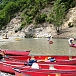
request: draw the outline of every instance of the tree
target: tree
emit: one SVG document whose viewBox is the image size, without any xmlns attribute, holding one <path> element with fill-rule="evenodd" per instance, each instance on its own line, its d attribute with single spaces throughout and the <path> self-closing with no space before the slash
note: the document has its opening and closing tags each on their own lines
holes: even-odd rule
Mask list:
<svg viewBox="0 0 76 76">
<path fill-rule="evenodd" d="M 60 26 L 62 25 L 65 14 L 65 7 L 64 3 L 60 3 L 61 0 L 56 0 L 58 1 L 55 1 L 53 9 L 52 7 L 51 19 L 55 26 L 58 34 L 60 33 Z"/>
</svg>

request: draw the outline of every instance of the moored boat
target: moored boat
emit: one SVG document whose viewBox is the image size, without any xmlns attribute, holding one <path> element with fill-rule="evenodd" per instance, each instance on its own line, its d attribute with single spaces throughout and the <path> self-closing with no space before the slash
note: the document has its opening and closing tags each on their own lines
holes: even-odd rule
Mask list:
<svg viewBox="0 0 76 76">
<path fill-rule="evenodd" d="M 32 66 L 29 66 L 28 63 L 26 62 L 26 60 L 19 60 L 19 59 L 15 59 L 15 58 L 4 58 L 5 59 L 4 61 L 0 61 L 0 71 L 3 71 L 3 72 L 13 73 L 13 74 L 16 73 L 13 71 L 12 68 L 20 67 L 20 66 L 25 66 L 25 69 L 24 70 L 29 69 L 30 70 L 30 67 L 34 68 L 34 67 L 32 67 L 33 65 Z M 40 62 L 37 62 L 38 65 L 38 67 L 35 67 L 39 69 L 49 69 L 50 66 L 51 64 L 54 65 L 55 68 L 54 70 L 57 70 L 58 69 L 58 70 L 62 70 L 63 71 L 63 70 L 68 70 L 72 72 L 73 71 L 73 72 L 76 72 L 76 66 L 72 66 L 72 65 L 58 65 L 53 62 L 42 62 L 40 61 Z M 19 56 L 19 57 L 24 57 L 24 56 Z M 26 57 L 28 57 L 27 55 Z M 16 57 L 16 56 L 13 56 Z M 67 62 L 66 63 L 67 64 Z M 9 69 L 7 70 L 7 69 Z M 26 58 L 25 58 L 26 59 Z M 76 60 L 75 60 L 76 61 Z M 61 62 L 62 63 L 62 62 Z M 65 63 L 65 62 L 64 63 Z M 34 63 L 33 63 L 34 64 Z M 21 67 L 22 68 L 22 67 Z M 52 69 L 53 69 L 53 68 Z"/>
<path fill-rule="evenodd" d="M 76 74 L 76 66 L 68 65 L 54 65 L 54 68 L 56 69 L 49 69 L 45 67 L 49 67 L 49 65 L 45 64 L 47 65 L 39 65 L 40 68 L 39 69 L 37 68 L 26 67 L 28 66 L 24 67 L 20 68 L 22 67 L 17 68 L 19 67 L 14 68 L 15 74 L 17 76 L 75 76 Z"/>
<path fill-rule="evenodd" d="M 30 50 L 23 51 L 13 50 L 4 50 L 4 53 L 7 55 L 11 55 L 18 56 L 22 56 L 29 55 L 30 51 Z"/>
<path fill-rule="evenodd" d="M 25 63 L 23 62 L 19 62 L 18 60 L 10 58 L 11 59 L 7 58 L 4 58 L 0 60 L 0 71 L 8 73 L 15 74 L 15 72 L 11 69 L 17 67 L 25 66 Z"/>
<path fill-rule="evenodd" d="M 76 76 L 76 74 L 72 73 L 73 74 L 67 73 L 60 73 L 54 72 L 56 73 L 51 73 L 39 72 L 26 72 L 28 73 L 24 72 L 20 72 L 22 73 L 15 72 L 15 76 Z"/>
<path fill-rule="evenodd" d="M 69 46 L 76 48 L 76 44 L 72 44 Z"/>
<path fill-rule="evenodd" d="M 54 55 L 49 56 L 45 55 L 46 56 L 10 56 L 10 58 L 17 59 L 21 61 L 26 61 L 26 62 L 31 59 L 33 58 L 33 60 L 37 60 L 37 62 L 41 64 L 42 63 L 43 64 L 47 64 L 45 63 L 50 64 L 74 64 L 72 65 L 76 64 L 76 56 L 52 56 Z M 49 58 L 54 58 L 56 60 L 54 61 L 50 61 Z M 49 61 L 48 62 L 48 60 L 49 60 Z"/>
<path fill-rule="evenodd" d="M 0 62 L 0 71 L 12 74 L 15 74 L 14 70 L 12 70 L 12 68 L 24 66 L 24 64 L 22 63 L 13 63 L 15 64 L 11 63 L 5 63 L 7 62 L 3 63 L 5 62 Z"/>
<path fill-rule="evenodd" d="M 2 38 L 5 39 L 10 39 L 8 38 Z"/>
<path fill-rule="evenodd" d="M 21 41 L 23 39 L 19 38 L 15 38 L 15 41 Z"/>
</svg>

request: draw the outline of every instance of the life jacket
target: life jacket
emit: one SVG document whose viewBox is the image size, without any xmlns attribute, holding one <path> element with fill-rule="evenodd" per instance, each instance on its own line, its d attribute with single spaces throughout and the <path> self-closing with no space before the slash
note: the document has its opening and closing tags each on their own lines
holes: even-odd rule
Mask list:
<svg viewBox="0 0 76 76">
<path fill-rule="evenodd" d="M 32 66 L 33 63 L 37 62 L 37 60 L 29 60 L 28 64 L 26 65 Z"/>
<path fill-rule="evenodd" d="M 55 62 L 57 60 L 54 58 L 51 58 L 47 59 L 51 61 L 49 62 Z"/>
</svg>

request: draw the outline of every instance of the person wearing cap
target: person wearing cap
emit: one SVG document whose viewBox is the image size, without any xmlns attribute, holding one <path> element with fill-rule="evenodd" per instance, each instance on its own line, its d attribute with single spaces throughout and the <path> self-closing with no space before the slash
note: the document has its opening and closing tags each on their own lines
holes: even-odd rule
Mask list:
<svg viewBox="0 0 76 76">
<path fill-rule="evenodd" d="M 26 65 L 31 66 L 32 66 L 33 62 L 34 63 L 38 61 L 34 58 L 32 58 L 28 60 L 28 64 Z"/>
<path fill-rule="evenodd" d="M 71 38 L 68 40 L 70 45 L 73 45 L 74 39 L 75 38 Z"/>
</svg>

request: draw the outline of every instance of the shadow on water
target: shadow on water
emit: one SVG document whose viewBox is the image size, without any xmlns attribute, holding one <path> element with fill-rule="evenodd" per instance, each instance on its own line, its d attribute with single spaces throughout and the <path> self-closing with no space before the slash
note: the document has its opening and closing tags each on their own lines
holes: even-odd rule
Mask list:
<svg viewBox="0 0 76 76">
<path fill-rule="evenodd" d="M 76 55 L 76 48 L 74 48 L 70 47 L 68 43 L 68 39 L 51 39 L 53 40 L 53 44 L 49 44 L 49 43 L 46 38 L 40 38 L 36 39 L 32 38 L 26 38 L 24 39 L 23 39 L 20 41 L 11 42 L 7 44 L 4 44 L 0 47 L 3 49 L 17 50 L 23 50 L 21 51 L 26 50 L 31 50 L 30 55 Z"/>
</svg>

